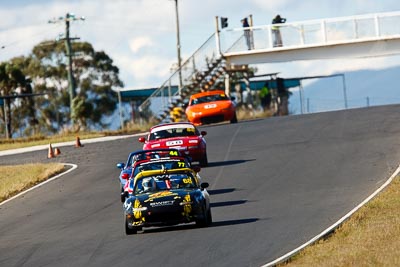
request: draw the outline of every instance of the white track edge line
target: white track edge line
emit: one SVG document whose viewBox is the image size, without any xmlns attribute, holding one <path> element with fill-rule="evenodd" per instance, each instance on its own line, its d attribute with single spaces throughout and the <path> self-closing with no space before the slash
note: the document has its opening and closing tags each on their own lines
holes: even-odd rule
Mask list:
<svg viewBox="0 0 400 267">
<path fill-rule="evenodd" d="M 76 164 L 64 163 L 60 163 L 69 166 L 71 166 L 71 168 L 66 171 L 55 176 L 40 183 L 26 190 L 21 192 L 14 196 L 0 203 L 0 206 L 20 196 L 25 194 L 30 191 L 42 186 L 47 183 L 59 178 L 60 177 L 74 170 L 78 167 Z"/>
<path fill-rule="evenodd" d="M 307 246 L 313 243 L 318 240 L 324 236 L 328 233 L 335 229 L 339 226 L 353 214 L 373 198 L 380 192 L 389 185 L 392 181 L 398 174 L 400 171 L 400 164 L 395 171 L 386 182 L 373 193 L 357 206 L 355 208 L 345 215 L 334 224 L 307 242 L 295 249 L 280 257 L 273 261 L 261 266 L 262 267 L 267 267 L 274 266 L 287 260 L 294 255 Z"/>
</svg>

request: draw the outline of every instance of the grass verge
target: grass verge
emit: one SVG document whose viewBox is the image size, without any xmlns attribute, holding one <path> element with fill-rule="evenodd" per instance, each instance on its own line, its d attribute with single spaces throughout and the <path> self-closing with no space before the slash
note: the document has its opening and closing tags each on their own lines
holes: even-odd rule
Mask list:
<svg viewBox="0 0 400 267">
<path fill-rule="evenodd" d="M 288 263 L 277 265 L 290 267 L 295 266 L 400 266 L 400 229 L 400 176 L 397 176 L 382 192 L 355 213 L 345 222 L 331 235 L 325 239 L 317 242 L 313 245 L 306 248 L 298 254 L 290 259 Z"/>
<path fill-rule="evenodd" d="M 41 182 L 46 180 L 55 175 L 62 172 L 64 169 L 64 165 L 59 163 L 51 163 L 45 164 L 37 163 L 35 164 L 14 165 L 0 166 L 0 202 L 1 202 L 31 187 Z"/>
<path fill-rule="evenodd" d="M 30 137 L 22 138 L 4 139 L 0 139 L 0 151 L 40 145 L 46 145 L 50 143 L 58 143 L 71 141 L 75 141 L 77 136 L 82 140 L 86 139 L 102 137 L 106 136 L 110 136 L 132 134 L 143 132 L 147 131 L 150 128 L 149 124 L 144 124 L 142 125 L 127 125 L 130 126 L 123 130 L 113 131 L 91 132 L 80 132 L 76 133 L 70 132 L 66 132 L 50 136 L 45 136 L 39 135 Z"/>
<path fill-rule="evenodd" d="M 76 135 L 54 135 L 56 136 L 47 137 L 39 136 L 27 138 L 5 139 L 0 140 L 0 151 L 4 150 L 21 148 L 26 147 L 41 145 L 52 143 L 56 143 L 72 141 L 76 140 Z M 83 133 L 78 135 L 82 139 L 94 138 L 106 136 L 101 133 Z"/>
</svg>

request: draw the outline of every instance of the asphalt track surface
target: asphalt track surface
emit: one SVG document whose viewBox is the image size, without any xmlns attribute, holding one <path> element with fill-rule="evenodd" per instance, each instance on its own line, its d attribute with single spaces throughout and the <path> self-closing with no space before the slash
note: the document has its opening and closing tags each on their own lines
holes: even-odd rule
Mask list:
<svg viewBox="0 0 400 267">
<path fill-rule="evenodd" d="M 122 206 L 119 199 L 118 170 L 115 163 L 126 161 L 127 153 L 142 148 L 136 137 L 106 142 L 86 144 L 82 148 L 62 147 L 60 157 L 48 160 L 46 150 L 0 157 L 0 165 L 27 162 L 60 162 L 77 164 L 78 168 L 63 176 L 0 206 L 0 266 L 138 266 L 251 266 L 260 266 L 272 261 L 303 244 L 333 224 L 365 199 L 388 179 L 400 163 L 400 105 L 386 106 L 295 116 L 279 117 L 202 127 L 207 133 L 208 156 L 211 166 L 201 169 L 202 180 L 210 183 L 213 223 L 209 228 L 197 228 L 192 224 L 161 228 L 147 228 L 145 232 L 130 236 L 124 234 Z"/>
</svg>

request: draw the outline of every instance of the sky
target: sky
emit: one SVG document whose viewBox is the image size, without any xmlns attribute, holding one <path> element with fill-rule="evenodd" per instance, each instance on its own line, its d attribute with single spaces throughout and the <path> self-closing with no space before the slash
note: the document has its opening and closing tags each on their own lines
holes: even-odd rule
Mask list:
<svg viewBox="0 0 400 267">
<path fill-rule="evenodd" d="M 22 0 L 0 0 L 0 63 L 17 56 L 28 55 L 36 44 L 46 40 L 54 40 L 65 31 L 65 23 L 48 23 L 49 20 L 55 20 L 69 12 L 79 17 L 83 16 L 86 20 L 72 22 L 70 28 L 71 36 L 92 44 L 96 51 L 103 51 L 113 59 L 114 63 L 120 70 L 120 77 L 124 84 L 124 89 L 160 87 L 170 76 L 172 67 L 177 61 L 176 1 L 171 0 Z M 215 16 L 227 17 L 230 28 L 241 28 L 240 20 L 252 14 L 254 26 L 269 24 L 276 14 L 280 14 L 290 22 L 358 15 L 385 12 L 400 11 L 400 0 L 282 0 L 278 1 L 258 0 L 177 0 L 179 20 L 181 52 L 183 61 L 195 52 L 215 31 Z M 279 72 L 285 77 L 299 77 L 303 75 L 329 75 L 333 73 L 372 68 L 377 69 L 400 65 L 399 56 L 362 59 L 321 61 L 305 61 L 285 63 L 276 63 L 259 66 L 259 70 L 264 73 Z"/>
</svg>

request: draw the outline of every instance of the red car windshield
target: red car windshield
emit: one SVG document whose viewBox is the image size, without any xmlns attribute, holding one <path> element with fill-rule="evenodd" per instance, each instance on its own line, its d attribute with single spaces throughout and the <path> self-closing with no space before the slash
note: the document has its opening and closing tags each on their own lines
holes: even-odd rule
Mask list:
<svg viewBox="0 0 400 267">
<path fill-rule="evenodd" d="M 160 129 L 155 129 L 150 133 L 149 140 L 157 140 L 161 139 L 177 137 L 194 136 L 199 135 L 199 134 L 196 128 L 192 127 L 188 127 L 182 128 L 183 127 L 173 128 L 169 128 L 167 129 L 160 127 Z"/>
</svg>

